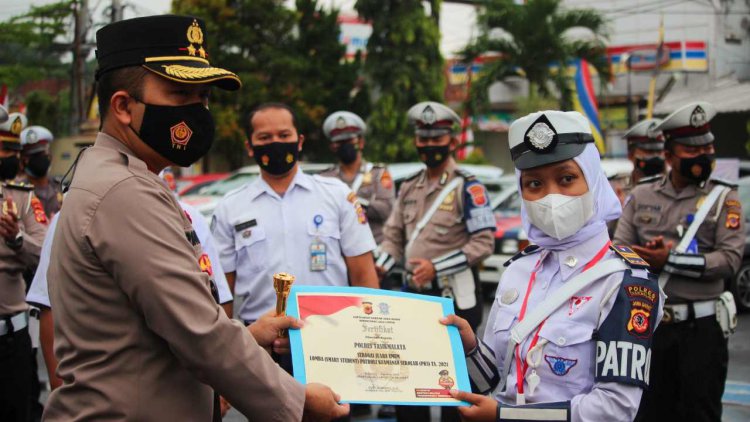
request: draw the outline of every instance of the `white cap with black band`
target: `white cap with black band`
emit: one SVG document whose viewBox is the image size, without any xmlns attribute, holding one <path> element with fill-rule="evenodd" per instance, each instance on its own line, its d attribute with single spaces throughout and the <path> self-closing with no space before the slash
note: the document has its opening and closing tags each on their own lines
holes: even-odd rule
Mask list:
<svg viewBox="0 0 750 422">
<path fill-rule="evenodd" d="M 576 157 L 584 150 L 586 144 L 594 142 L 589 121 L 581 114 L 577 112 L 546 111 L 532 113 L 513 122 L 509 131 L 509 144 L 512 158 L 517 169 L 523 170 L 562 161 Z"/>
</svg>

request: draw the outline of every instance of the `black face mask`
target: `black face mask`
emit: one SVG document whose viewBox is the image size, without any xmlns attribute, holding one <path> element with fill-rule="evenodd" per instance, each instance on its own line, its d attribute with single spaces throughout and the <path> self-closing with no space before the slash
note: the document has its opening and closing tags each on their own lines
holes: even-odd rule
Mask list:
<svg viewBox="0 0 750 422">
<path fill-rule="evenodd" d="M 450 154 L 450 147 L 448 144 L 443 146 L 429 146 L 417 147 L 418 154 L 421 161 L 422 161 L 430 168 L 434 168 L 439 166 L 446 161 Z"/>
<path fill-rule="evenodd" d="M 663 172 L 665 167 L 665 158 L 658 156 L 652 156 L 644 159 L 638 158 L 635 159 L 635 167 L 642 173 L 646 176 L 651 176 L 659 174 Z"/>
<path fill-rule="evenodd" d="M 165 159 L 179 166 L 186 167 L 197 161 L 209 151 L 214 139 L 214 121 L 210 112 L 202 102 L 179 106 L 168 106 L 148 104 L 134 98 L 145 105 L 145 110 L 139 133 L 130 125 L 131 130 L 145 143 L 152 148 Z"/>
<path fill-rule="evenodd" d="M 15 155 L 3 158 L 0 158 L 0 179 L 5 180 L 10 180 L 14 179 L 17 175 L 19 170 L 19 161 L 18 156 Z"/>
<path fill-rule="evenodd" d="M 298 159 L 299 151 L 299 141 L 295 142 L 274 142 L 264 145 L 253 145 L 253 155 L 256 162 L 262 169 L 273 175 L 282 175 L 290 171 L 294 166 Z"/>
<path fill-rule="evenodd" d="M 340 161 L 345 164 L 349 164 L 355 161 L 359 150 L 358 145 L 349 143 L 341 143 L 336 150 L 336 154 Z"/>
<path fill-rule="evenodd" d="M 24 167 L 24 170 L 29 176 L 39 178 L 46 176 L 49 169 L 51 163 L 50 158 L 47 154 L 43 153 L 37 153 L 29 156 L 27 161 Z"/>
<path fill-rule="evenodd" d="M 680 163 L 679 172 L 686 178 L 695 183 L 701 183 L 705 181 L 710 177 L 715 165 L 715 154 L 702 154 L 692 158 L 681 158 Z"/>
</svg>

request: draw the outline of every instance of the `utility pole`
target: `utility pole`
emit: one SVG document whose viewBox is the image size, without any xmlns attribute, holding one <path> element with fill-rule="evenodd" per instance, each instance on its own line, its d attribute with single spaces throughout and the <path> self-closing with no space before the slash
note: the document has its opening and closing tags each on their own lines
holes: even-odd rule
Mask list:
<svg viewBox="0 0 750 422">
<path fill-rule="evenodd" d="M 85 61 L 90 49 L 86 44 L 89 24 L 89 17 L 88 0 L 78 0 L 74 2 L 74 37 L 72 47 L 72 56 L 73 54 L 72 66 L 70 92 L 70 133 L 75 135 L 79 133 L 85 107 L 85 85 L 83 80 L 85 75 Z"/>
</svg>

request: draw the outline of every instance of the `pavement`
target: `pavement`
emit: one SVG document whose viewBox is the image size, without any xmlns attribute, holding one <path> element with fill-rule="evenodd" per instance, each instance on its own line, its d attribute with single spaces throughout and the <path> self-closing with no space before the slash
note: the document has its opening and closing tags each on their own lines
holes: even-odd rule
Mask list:
<svg viewBox="0 0 750 422">
<path fill-rule="evenodd" d="M 729 370 L 723 400 L 724 404 L 722 422 L 743 422 L 750 421 L 750 313 L 739 314 L 738 330 L 729 340 Z M 392 422 L 396 419 L 378 419 L 375 415 L 379 406 L 373 406 L 372 414 L 352 418 L 353 421 L 362 422 Z M 232 422 L 238 422 L 248 420 L 233 408 L 225 417 L 223 421 Z M 38 353 L 40 381 L 46 384 L 48 379 L 44 363 Z M 440 421 L 438 408 L 432 408 L 432 421 Z M 45 402 L 48 395 L 48 391 L 43 391 L 41 399 Z M 489 304 L 485 304 L 485 320 L 489 308 Z M 484 328 L 480 326 L 480 333 Z"/>
</svg>

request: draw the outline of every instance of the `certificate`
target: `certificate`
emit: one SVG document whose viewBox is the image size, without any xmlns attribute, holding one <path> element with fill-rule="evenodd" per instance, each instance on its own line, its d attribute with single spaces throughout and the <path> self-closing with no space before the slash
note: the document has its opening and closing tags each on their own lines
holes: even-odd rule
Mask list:
<svg viewBox="0 0 750 422">
<path fill-rule="evenodd" d="M 288 298 L 287 313 L 306 322 L 301 330 L 289 330 L 295 379 L 304 384 L 315 382 L 327 385 L 341 396 L 342 402 L 405 405 L 459 406 L 468 404 L 451 398 L 449 389 L 470 390 L 464 352 L 458 331 L 455 327 L 439 324 L 439 319 L 454 312 L 452 299 L 382 290 L 351 287 L 327 287 L 294 285 Z"/>
</svg>

